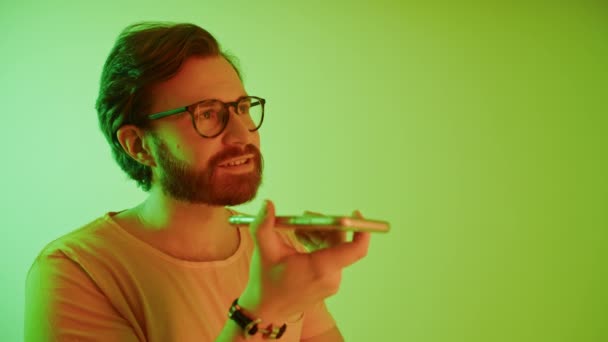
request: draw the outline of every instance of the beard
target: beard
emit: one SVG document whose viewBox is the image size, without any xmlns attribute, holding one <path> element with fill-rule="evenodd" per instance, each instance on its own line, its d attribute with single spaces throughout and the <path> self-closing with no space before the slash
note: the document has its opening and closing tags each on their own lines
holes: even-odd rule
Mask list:
<svg viewBox="0 0 608 342">
<path fill-rule="evenodd" d="M 158 177 L 159 184 L 164 194 L 181 201 L 193 204 L 204 204 L 212 206 L 232 206 L 246 203 L 254 199 L 262 182 L 263 164 L 263 158 L 258 148 L 250 144 L 243 149 L 233 147 L 220 152 L 210 158 L 207 167 L 202 170 L 198 170 L 177 159 L 163 142 L 153 139 L 156 146 L 156 160 L 159 168 Z M 254 168 L 251 172 L 235 174 L 228 172 L 216 172 L 220 169 L 219 164 L 228 159 L 238 157 L 245 154 L 253 154 L 254 156 L 249 162 L 254 163 Z"/>
</svg>

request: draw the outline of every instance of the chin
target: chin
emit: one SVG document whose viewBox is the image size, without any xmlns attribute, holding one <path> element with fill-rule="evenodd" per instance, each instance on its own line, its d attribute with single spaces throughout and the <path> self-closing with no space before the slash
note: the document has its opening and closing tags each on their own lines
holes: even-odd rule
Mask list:
<svg viewBox="0 0 608 342">
<path fill-rule="evenodd" d="M 223 175 L 213 174 L 209 177 L 181 176 L 183 177 L 169 177 L 162 180 L 161 185 L 165 194 L 177 200 L 194 204 L 205 204 L 213 206 L 233 206 L 243 204 L 252 201 L 256 196 L 259 188 L 262 182 L 262 177 L 261 172 L 252 172 L 247 174 L 235 175 Z"/>
<path fill-rule="evenodd" d="M 230 206 L 238 205 L 250 202 L 257 196 L 258 186 L 251 186 L 250 184 L 244 185 L 231 184 L 231 185 L 222 188 L 220 193 L 213 194 L 216 196 L 210 196 L 210 200 L 217 203 L 217 205 Z"/>
</svg>

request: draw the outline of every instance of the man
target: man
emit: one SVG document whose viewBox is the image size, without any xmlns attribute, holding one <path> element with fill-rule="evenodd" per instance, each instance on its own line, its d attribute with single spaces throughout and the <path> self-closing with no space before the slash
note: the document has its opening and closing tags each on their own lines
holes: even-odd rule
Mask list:
<svg viewBox="0 0 608 342">
<path fill-rule="evenodd" d="M 370 236 L 366 233 L 356 233 L 351 242 L 347 242 L 343 233 L 279 233 L 274 228 L 274 203 L 267 201 L 251 227 L 232 227 L 227 220 L 234 212 L 225 207 L 245 203 L 254 198 L 262 179 L 262 160 L 258 130 L 264 118 L 265 99 L 247 94 L 235 64 L 208 32 L 194 25 L 182 24 L 141 23 L 126 28 L 119 37 L 104 66 L 97 108 L 101 128 L 119 165 L 149 196 L 144 202 L 131 209 L 110 213 L 54 241 L 44 248 L 30 269 L 27 280 L 25 330 L 26 340 L 144 341 L 237 341 L 247 337 L 257 340 L 276 338 L 286 341 L 343 341 L 342 337 L 323 300 L 338 290 L 341 270 L 366 255 Z"/>
</svg>

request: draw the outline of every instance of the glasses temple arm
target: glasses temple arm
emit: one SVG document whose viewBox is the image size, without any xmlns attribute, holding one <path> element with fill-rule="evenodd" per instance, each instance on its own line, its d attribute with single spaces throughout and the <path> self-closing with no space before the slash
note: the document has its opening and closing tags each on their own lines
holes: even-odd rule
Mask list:
<svg viewBox="0 0 608 342">
<path fill-rule="evenodd" d="M 180 113 L 187 111 L 187 107 L 183 107 L 179 108 L 149 115 L 148 118 L 153 120 L 155 119 L 159 119 L 168 116 Z"/>
</svg>

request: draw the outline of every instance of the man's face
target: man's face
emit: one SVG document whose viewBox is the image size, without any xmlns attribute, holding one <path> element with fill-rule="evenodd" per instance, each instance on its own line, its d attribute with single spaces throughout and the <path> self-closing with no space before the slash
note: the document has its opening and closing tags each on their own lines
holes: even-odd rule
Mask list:
<svg viewBox="0 0 608 342">
<path fill-rule="evenodd" d="M 250 133 L 242 121 L 231 111 L 228 123 L 223 133 L 214 138 L 202 138 L 194 128 L 189 114 L 185 113 L 152 121 L 152 133 L 149 138 L 150 146 L 156 165 L 153 169 L 153 187 L 160 187 L 165 194 L 181 201 L 219 206 L 238 205 L 254 199 L 262 180 L 263 161 L 260 151 L 259 131 Z M 192 104 L 204 99 L 216 99 L 226 102 L 234 101 L 246 94 L 242 84 L 232 66 L 224 59 L 220 57 L 192 58 L 186 61 L 177 75 L 153 89 L 153 103 L 152 112 L 158 112 Z M 252 156 L 245 165 L 234 167 L 220 166 L 224 161 L 245 155 Z"/>
</svg>

